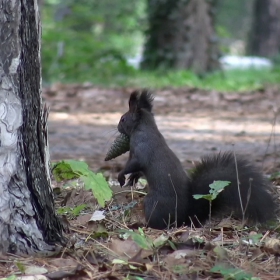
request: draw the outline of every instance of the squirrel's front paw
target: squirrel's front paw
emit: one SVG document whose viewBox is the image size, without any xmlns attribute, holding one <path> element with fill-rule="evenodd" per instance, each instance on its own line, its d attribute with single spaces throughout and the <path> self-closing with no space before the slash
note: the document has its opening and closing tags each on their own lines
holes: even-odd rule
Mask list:
<svg viewBox="0 0 280 280">
<path fill-rule="evenodd" d="M 125 178 L 124 174 L 120 173 L 118 175 L 118 181 L 121 187 L 123 187 L 125 183 Z"/>
<path fill-rule="evenodd" d="M 129 176 L 127 185 L 129 186 L 133 186 L 137 183 L 139 179 L 142 175 L 142 173 L 140 172 L 137 172 L 130 174 L 130 176 Z"/>
</svg>

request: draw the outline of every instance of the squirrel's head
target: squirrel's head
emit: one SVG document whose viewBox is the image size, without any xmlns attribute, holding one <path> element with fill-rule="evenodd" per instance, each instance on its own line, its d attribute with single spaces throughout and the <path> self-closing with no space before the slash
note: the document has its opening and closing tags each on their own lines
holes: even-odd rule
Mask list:
<svg viewBox="0 0 280 280">
<path fill-rule="evenodd" d="M 118 127 L 119 132 L 120 132 L 128 136 L 130 136 L 134 128 L 140 123 L 143 116 L 143 115 L 148 113 L 152 114 L 153 100 L 154 98 L 151 92 L 147 90 L 142 90 L 140 91 L 135 91 L 131 93 L 129 101 L 129 111 L 124 114 L 121 118 L 119 122 Z"/>
</svg>

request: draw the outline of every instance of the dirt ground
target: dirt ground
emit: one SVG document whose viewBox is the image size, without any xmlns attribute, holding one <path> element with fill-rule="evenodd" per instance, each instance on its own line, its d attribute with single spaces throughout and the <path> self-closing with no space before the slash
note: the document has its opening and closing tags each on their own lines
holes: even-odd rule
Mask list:
<svg viewBox="0 0 280 280">
<path fill-rule="evenodd" d="M 264 172 L 269 174 L 280 169 L 280 135 L 279 112 L 280 96 L 279 87 L 269 87 L 264 90 L 244 93 L 222 93 L 215 91 L 209 91 L 193 88 L 183 88 L 177 89 L 167 88 L 155 92 L 154 112 L 158 126 L 171 148 L 179 157 L 186 168 L 191 168 L 193 161 L 197 161 L 203 155 L 220 151 L 233 150 L 244 155 L 263 168 Z M 49 127 L 49 141 L 52 161 L 64 159 L 76 159 L 85 160 L 94 171 L 105 169 L 113 172 L 118 171 L 125 162 L 127 154 L 109 162 L 104 162 L 105 155 L 117 132 L 116 128 L 120 117 L 128 108 L 127 102 L 132 88 L 120 89 L 107 89 L 97 88 L 90 85 L 66 85 L 56 84 L 43 90 L 44 101 L 50 106 Z"/>
</svg>

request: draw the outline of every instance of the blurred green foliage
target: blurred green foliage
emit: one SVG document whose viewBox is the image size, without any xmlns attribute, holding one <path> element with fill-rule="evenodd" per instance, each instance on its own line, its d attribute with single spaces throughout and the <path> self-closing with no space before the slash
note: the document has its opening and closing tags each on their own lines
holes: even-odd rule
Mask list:
<svg viewBox="0 0 280 280">
<path fill-rule="evenodd" d="M 121 76 L 115 77 L 111 82 L 111 86 L 123 86 L 156 88 L 173 87 L 183 87 L 185 86 L 199 88 L 210 90 L 226 91 L 230 92 L 239 91 L 239 92 L 258 89 L 262 89 L 266 84 L 280 84 L 280 69 L 266 70 L 265 69 L 259 70 L 235 70 L 219 71 L 200 77 L 190 71 L 168 71 L 162 72 L 158 71 L 154 72 L 145 72 L 131 73 L 127 76 L 123 77 Z M 100 79 L 96 84 L 104 84 Z"/>
<path fill-rule="evenodd" d="M 46 0 L 42 9 L 42 22 L 43 26 L 42 39 L 42 53 L 43 75 L 44 81 L 51 82 L 59 80 L 62 81 L 80 81 L 91 80 L 94 75 L 105 78 L 110 78 L 117 73 L 124 75 L 133 70 L 126 62 L 126 57 L 133 55 L 142 44 L 143 37 L 142 34 L 145 27 L 145 0 L 82 0 L 78 1 L 72 0 Z"/>
</svg>

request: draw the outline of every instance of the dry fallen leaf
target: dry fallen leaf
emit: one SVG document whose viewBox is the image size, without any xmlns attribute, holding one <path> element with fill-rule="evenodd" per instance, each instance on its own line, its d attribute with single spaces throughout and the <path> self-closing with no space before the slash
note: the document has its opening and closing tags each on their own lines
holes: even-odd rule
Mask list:
<svg viewBox="0 0 280 280">
<path fill-rule="evenodd" d="M 275 255 L 279 255 L 280 253 L 280 241 L 279 239 L 271 238 L 267 238 L 266 237 L 265 242 L 263 246 L 264 251 L 268 252 Z"/>
<path fill-rule="evenodd" d="M 182 250 L 179 250 L 175 251 L 172 253 L 167 255 L 164 259 L 164 260 L 169 268 L 173 267 L 177 265 L 181 265 L 187 263 L 189 258 L 194 257 L 199 253 L 195 250 L 185 249 Z"/>
<path fill-rule="evenodd" d="M 104 214 L 105 211 L 102 211 L 96 210 L 92 215 L 89 221 L 99 221 L 105 219 L 105 215 Z"/>
<path fill-rule="evenodd" d="M 152 255 L 153 251 L 151 250 L 145 250 L 139 247 L 133 240 L 129 239 L 123 241 L 118 239 L 112 239 L 112 241 L 109 247 L 113 251 L 117 254 L 117 257 L 123 259 L 128 260 L 136 256 L 139 252 L 141 249 L 141 253 L 140 256 L 142 259 Z"/>
</svg>

